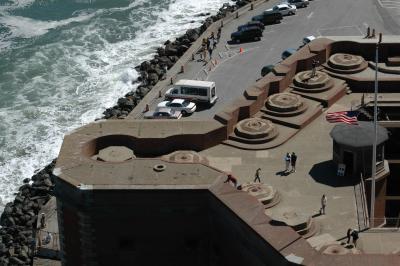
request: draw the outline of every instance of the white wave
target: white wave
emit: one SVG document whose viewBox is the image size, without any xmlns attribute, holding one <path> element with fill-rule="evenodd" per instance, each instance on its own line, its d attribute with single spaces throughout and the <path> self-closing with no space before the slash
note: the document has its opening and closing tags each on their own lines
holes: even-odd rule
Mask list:
<svg viewBox="0 0 400 266">
<path fill-rule="evenodd" d="M 7 10 L 20 8 L 24 8 L 28 7 L 33 4 L 36 0 L 11 0 L 9 3 L 8 1 L 6 6 L 6 4 L 0 6 L 0 10 Z"/>
<path fill-rule="evenodd" d="M 204 18 L 195 15 L 204 12 L 215 13 L 225 0 L 204 0 L 194 1 L 178 0 L 172 1 L 168 7 L 164 9 L 156 6 L 146 7 L 146 0 L 139 0 L 124 8 L 114 8 L 90 14 L 79 14 L 79 16 L 51 24 L 24 20 L 21 25 L 14 20 L 6 19 L 8 23 L 15 26 L 23 36 L 37 36 L 38 32 L 30 35 L 29 30 L 36 30 L 42 34 L 50 29 L 71 23 L 72 20 L 93 18 L 90 22 L 73 27 L 62 28 L 60 40 L 55 43 L 43 44 L 28 58 L 17 58 L 12 60 L 12 66 L 6 74 L 9 80 L 0 82 L 0 91 L 9 87 L 16 88 L 18 94 L 12 107 L 0 108 L 0 133 L 5 132 L 0 138 L 2 147 L 0 151 L 0 201 L 6 202 L 12 199 L 13 193 L 21 184 L 21 180 L 32 176 L 35 170 L 44 166 L 58 155 L 64 134 L 99 117 L 105 109 L 114 105 L 119 97 L 136 88 L 131 82 L 137 78 L 137 74 L 133 67 L 143 61 L 151 58 L 156 47 L 160 46 L 167 40 L 184 33 L 187 29 L 199 26 Z M 101 16 L 105 12 L 116 12 L 130 10 L 129 21 L 117 21 Z M 121 38 L 124 34 L 129 37 Z M 30 23 L 35 25 L 25 26 Z"/>
<path fill-rule="evenodd" d="M 45 21 L 37 20 L 25 17 L 19 16 L 6 15 L 0 16 L 0 23 L 5 25 L 11 29 L 12 34 L 7 38 L 10 39 L 17 37 L 26 38 L 30 38 L 41 35 L 46 34 L 49 30 L 64 26 L 74 22 L 82 22 L 88 20 L 96 15 L 96 12 L 86 14 L 88 13 L 82 13 L 78 16 L 58 21 Z"/>
</svg>

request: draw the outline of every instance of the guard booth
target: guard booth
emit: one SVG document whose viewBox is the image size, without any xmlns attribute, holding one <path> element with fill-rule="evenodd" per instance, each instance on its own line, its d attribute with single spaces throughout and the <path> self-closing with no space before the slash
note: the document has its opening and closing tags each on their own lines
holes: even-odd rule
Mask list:
<svg viewBox="0 0 400 266">
<path fill-rule="evenodd" d="M 360 121 L 358 125 L 339 124 L 334 127 L 330 133 L 333 140 L 333 160 L 338 166 L 338 170 L 342 169 L 345 176 L 364 177 L 372 177 L 372 155 L 374 136 L 374 127 L 372 122 L 364 122 Z M 383 170 L 384 166 L 384 144 L 387 139 L 388 141 L 388 133 L 386 129 L 378 125 L 377 144 L 377 156 L 376 160 L 377 164 L 376 169 L 377 173 Z"/>
<path fill-rule="evenodd" d="M 374 138 L 374 126 L 372 122 L 359 122 L 358 125 L 339 124 L 334 127 L 330 134 L 333 140 L 333 161 L 339 166 L 344 166 L 344 174 L 345 178 L 353 178 L 356 180 L 363 181 L 366 201 L 369 213 L 370 215 L 371 207 L 371 202 L 372 170 L 372 154 Z M 377 134 L 377 149 L 375 187 L 375 205 L 374 223 L 369 225 L 373 227 L 381 225 L 385 222 L 386 194 L 386 187 L 387 177 L 390 173 L 388 163 L 384 159 L 384 144 L 388 139 L 388 133 L 386 129 L 378 125 Z"/>
</svg>

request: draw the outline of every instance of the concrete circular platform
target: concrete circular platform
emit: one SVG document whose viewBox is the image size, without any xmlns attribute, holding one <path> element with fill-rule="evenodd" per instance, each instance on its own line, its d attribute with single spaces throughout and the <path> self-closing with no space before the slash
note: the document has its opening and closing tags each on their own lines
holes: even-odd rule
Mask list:
<svg viewBox="0 0 400 266">
<path fill-rule="evenodd" d="M 278 116 L 294 116 L 303 113 L 307 109 L 307 105 L 304 103 L 303 98 L 299 95 L 283 92 L 285 93 L 277 93 L 269 96 L 265 104 L 267 113 Z"/>
<path fill-rule="evenodd" d="M 365 61 L 363 57 L 356 55 L 344 53 L 337 53 L 332 55 L 331 55 L 328 60 L 327 65 L 332 69 L 328 69 L 334 72 L 351 74 L 360 72 L 367 68 L 369 64 Z"/>
<path fill-rule="evenodd" d="M 200 163 L 207 164 L 209 163 L 207 159 L 198 153 L 194 151 L 188 150 L 179 150 L 166 155 L 162 156 L 162 159 L 170 162 L 181 163 Z"/>
<path fill-rule="evenodd" d="M 274 206 L 279 203 L 280 199 L 280 196 L 276 189 L 273 186 L 261 183 L 247 182 L 249 183 L 243 183 L 241 186 L 241 190 L 246 192 L 250 195 L 256 197 L 258 201 L 262 203 L 266 209 Z"/>
<path fill-rule="evenodd" d="M 294 78 L 293 82 L 296 87 L 295 90 L 306 92 L 322 92 L 328 90 L 332 87 L 332 81 L 330 77 L 327 73 L 319 71 L 315 71 L 315 74 L 312 78 L 312 72 L 313 71 L 309 70 L 307 71 L 303 71 L 296 74 Z"/>
<path fill-rule="evenodd" d="M 270 120 L 259 118 L 247 118 L 237 123 L 235 130 L 236 135 L 243 138 L 248 139 L 263 139 L 265 142 L 271 140 L 277 136 L 278 134 L 277 128 L 275 126 Z"/>
<path fill-rule="evenodd" d="M 97 159 L 98 160 L 106 162 L 123 162 L 136 157 L 135 156 L 133 150 L 130 149 L 124 146 L 110 146 L 108 147 L 100 150 L 98 154 Z"/>
</svg>

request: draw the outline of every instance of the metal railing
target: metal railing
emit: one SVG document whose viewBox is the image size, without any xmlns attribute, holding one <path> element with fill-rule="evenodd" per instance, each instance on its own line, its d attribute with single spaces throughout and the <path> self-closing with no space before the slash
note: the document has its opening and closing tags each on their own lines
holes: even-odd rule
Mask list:
<svg viewBox="0 0 400 266">
<path fill-rule="evenodd" d="M 358 223 L 359 231 L 362 231 L 368 228 L 369 228 L 369 218 L 367 204 L 365 192 L 365 186 L 362 174 L 360 176 L 360 182 L 356 185 L 354 186 L 356 202 L 357 212 Z"/>
</svg>

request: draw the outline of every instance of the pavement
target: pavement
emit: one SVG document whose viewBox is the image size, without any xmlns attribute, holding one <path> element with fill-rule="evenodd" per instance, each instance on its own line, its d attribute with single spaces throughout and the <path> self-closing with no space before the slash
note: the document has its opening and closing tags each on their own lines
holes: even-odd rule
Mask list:
<svg viewBox="0 0 400 266">
<path fill-rule="evenodd" d="M 367 27 L 375 28 L 377 33 L 390 34 L 395 34 L 399 31 L 397 26 L 391 27 L 387 25 L 396 25 L 397 18 L 392 16 L 379 4 L 379 0 L 354 0 L 350 1 L 336 0 L 312 0 L 307 8 L 298 9 L 296 15 L 284 17 L 280 24 L 266 26 L 262 40 L 257 42 L 229 45 L 230 34 L 236 30 L 237 26 L 250 21 L 252 17 L 273 6 L 281 1 L 269 1 L 258 6 L 255 10 L 246 12 L 237 19 L 223 27 L 221 39 L 216 49 L 213 53 L 213 60 L 217 59 L 217 64 L 205 64 L 199 60 L 199 54 L 195 60 L 188 63 L 184 73 L 178 75 L 176 79 L 194 79 L 215 81 L 219 98 L 217 104 L 210 108 L 201 108 L 187 119 L 197 119 L 212 118 L 214 114 L 222 110 L 226 104 L 238 98 L 246 88 L 255 83 L 260 77 L 261 68 L 266 65 L 279 63 L 282 52 L 289 48 L 296 48 L 300 46 L 303 38 L 310 35 L 319 36 L 365 36 Z M 161 98 L 151 104 L 150 109 L 154 109 Z M 240 48 L 243 48 L 243 52 L 239 53 Z"/>
</svg>

